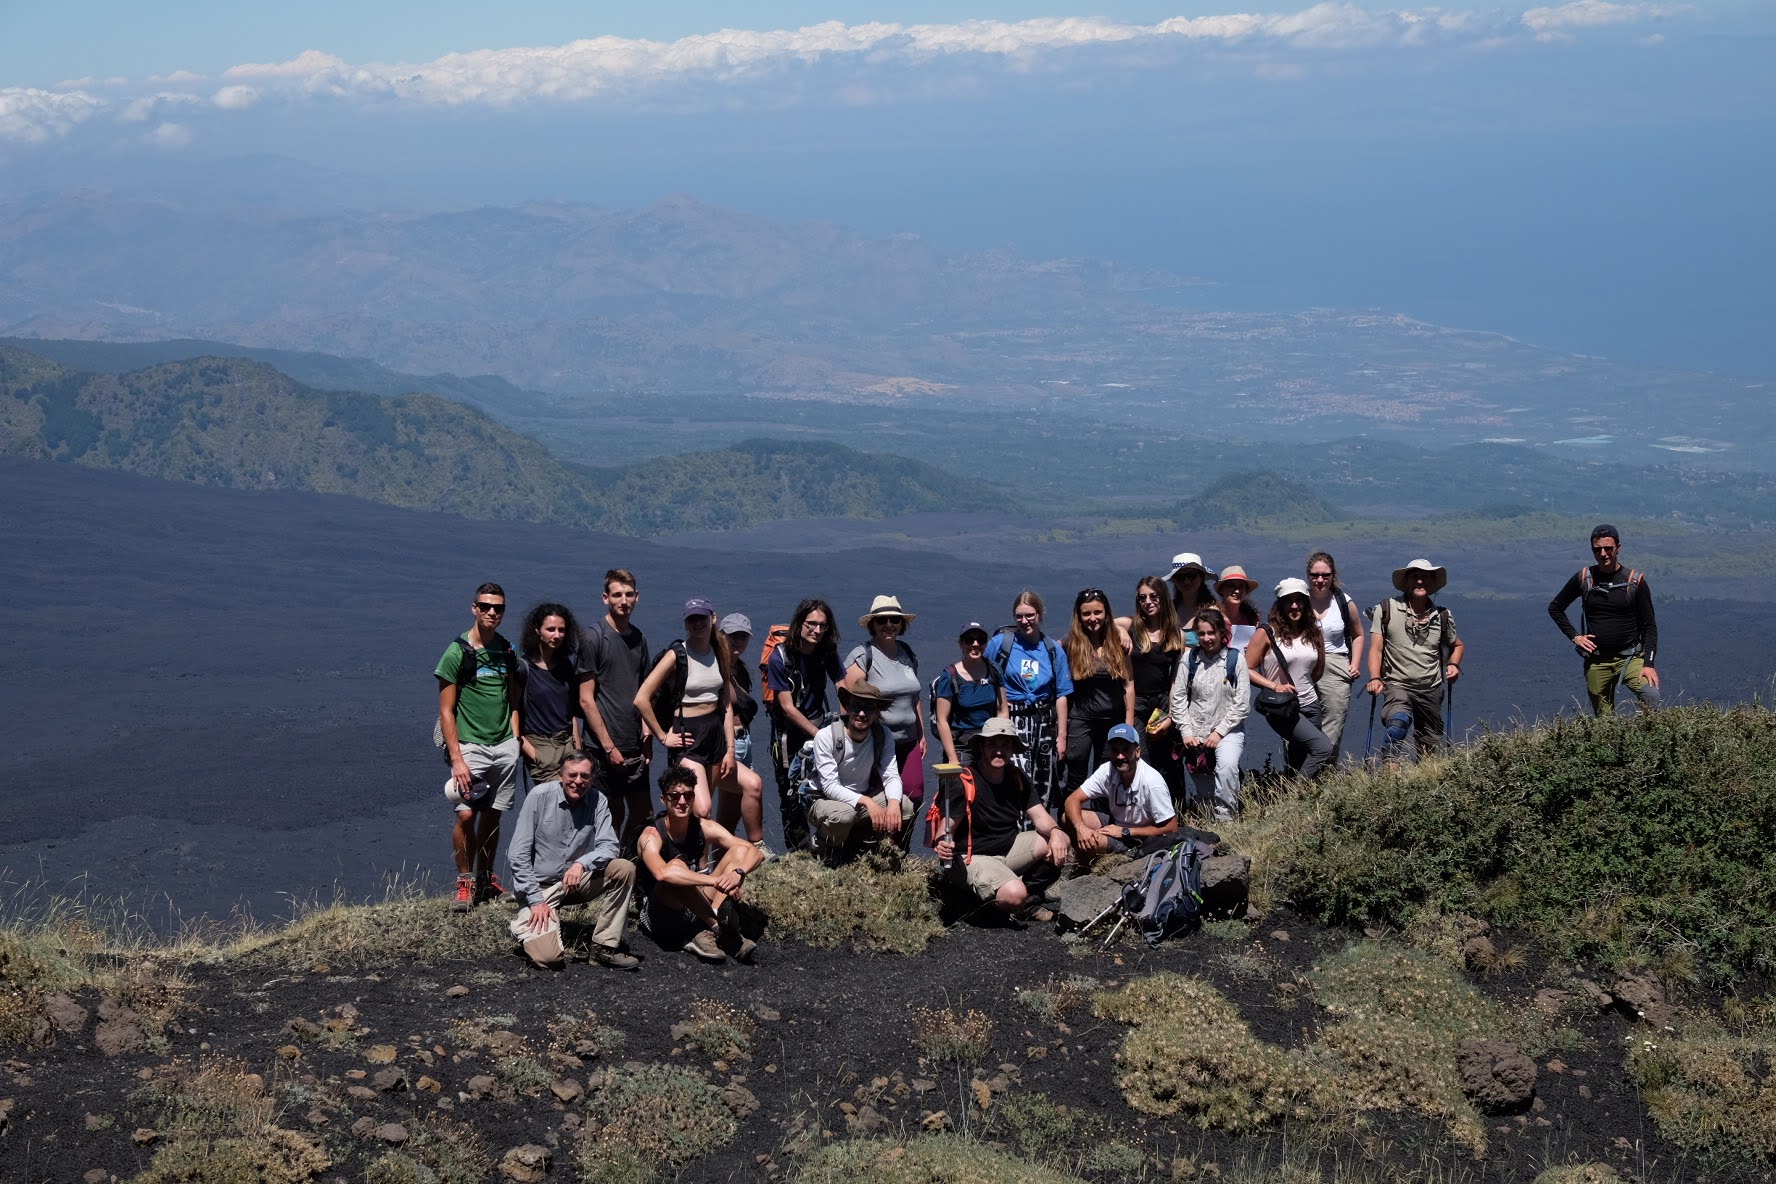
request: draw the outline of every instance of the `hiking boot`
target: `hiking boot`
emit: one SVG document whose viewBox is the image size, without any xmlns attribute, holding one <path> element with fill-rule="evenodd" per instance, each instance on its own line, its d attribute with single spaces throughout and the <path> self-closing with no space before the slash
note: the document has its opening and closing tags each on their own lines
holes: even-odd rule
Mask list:
<svg viewBox="0 0 1776 1184">
<path fill-rule="evenodd" d="M 684 952 L 689 953 L 709 964 L 721 964 L 726 962 L 727 956 L 718 944 L 716 932 L 706 929 L 701 931 L 682 947 Z"/>
<path fill-rule="evenodd" d="M 599 965 L 616 970 L 635 971 L 642 965 L 640 959 L 615 947 L 595 946 L 592 957 Z"/>
<path fill-rule="evenodd" d="M 1025 921 L 1032 924 L 1047 924 L 1053 922 L 1056 915 L 1053 910 L 1039 904 L 1025 907 L 1018 915 Z"/>
<path fill-rule="evenodd" d="M 747 965 L 751 965 L 755 962 L 757 943 L 742 936 L 737 946 L 730 953 L 734 961 Z"/>
<path fill-rule="evenodd" d="M 475 903 L 481 903 L 500 899 L 506 895 L 506 890 L 497 877 L 490 872 L 476 877 L 475 888 Z"/>
<path fill-rule="evenodd" d="M 767 845 L 765 841 L 761 840 L 754 844 L 756 848 L 760 853 L 765 863 L 770 863 L 783 857 L 774 851 Z"/>
<path fill-rule="evenodd" d="M 458 875 L 454 896 L 451 906 L 451 912 L 468 912 L 474 903 L 475 891 L 475 881 L 473 875 Z"/>
</svg>

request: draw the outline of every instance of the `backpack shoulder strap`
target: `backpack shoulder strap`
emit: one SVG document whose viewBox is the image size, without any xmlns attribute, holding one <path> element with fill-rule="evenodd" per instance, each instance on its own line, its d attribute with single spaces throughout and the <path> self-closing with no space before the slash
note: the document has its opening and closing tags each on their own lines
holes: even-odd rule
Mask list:
<svg viewBox="0 0 1776 1184">
<path fill-rule="evenodd" d="M 1340 605 L 1346 631 L 1346 646 L 1350 645 L 1356 631 L 1356 624 L 1357 610 L 1353 599 L 1341 588 L 1337 588 L 1334 593 L 1337 600 Z"/>
<path fill-rule="evenodd" d="M 1224 660 L 1226 675 L 1226 682 L 1231 686 L 1237 686 L 1237 656 L 1233 648 L 1224 646 Z"/>
<path fill-rule="evenodd" d="M 466 635 L 459 634 L 453 639 L 453 643 L 460 648 L 459 667 L 454 684 L 459 688 L 472 684 L 478 676 L 478 662 L 476 656 L 476 647 L 468 641 Z"/>
</svg>

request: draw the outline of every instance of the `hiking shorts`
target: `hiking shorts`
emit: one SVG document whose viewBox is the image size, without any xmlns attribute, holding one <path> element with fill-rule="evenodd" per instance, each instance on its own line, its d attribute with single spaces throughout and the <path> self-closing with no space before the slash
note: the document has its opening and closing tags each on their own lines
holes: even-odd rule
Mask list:
<svg viewBox="0 0 1776 1184">
<path fill-rule="evenodd" d="M 694 761 L 712 771 L 728 752 L 727 732 L 724 713 L 717 711 L 706 715 L 678 721 L 678 726 L 693 738 L 692 745 L 675 751 L 668 750 L 669 764 L 684 760 Z"/>
<path fill-rule="evenodd" d="M 974 855 L 966 867 L 968 888 L 983 902 L 993 900 L 1002 886 L 1021 877 L 1038 863 L 1043 845 L 1040 835 L 1033 831 L 1025 831 L 1018 834 L 1010 850 L 1003 856 Z"/>
<path fill-rule="evenodd" d="M 515 736 L 497 745 L 481 745 L 463 742 L 459 746 L 471 777 L 471 792 L 468 801 L 457 794 L 453 779 L 445 784 L 445 796 L 457 813 L 491 809 L 500 812 L 508 811 L 514 803 L 521 753 L 520 742 Z"/>
<path fill-rule="evenodd" d="M 1640 710 L 1645 711 L 1660 706 L 1660 691 L 1645 676 L 1643 655 L 1636 654 L 1624 657 L 1587 662 L 1585 666 L 1585 678 L 1590 705 L 1594 715 L 1609 715 L 1614 713 L 1614 700 L 1618 683 L 1625 685 L 1636 696 Z"/>
</svg>

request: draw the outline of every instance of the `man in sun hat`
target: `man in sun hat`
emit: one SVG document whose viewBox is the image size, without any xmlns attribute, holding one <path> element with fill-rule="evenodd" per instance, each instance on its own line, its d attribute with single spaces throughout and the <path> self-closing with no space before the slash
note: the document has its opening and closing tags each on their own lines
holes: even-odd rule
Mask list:
<svg viewBox="0 0 1776 1184">
<path fill-rule="evenodd" d="M 914 804 L 905 798 L 896 764 L 893 737 L 880 718 L 888 699 L 872 684 L 864 680 L 840 691 L 842 718 L 819 729 L 813 740 L 810 821 L 817 834 L 817 847 L 832 856 L 849 851 L 854 833 L 871 842 L 896 839 L 913 818 Z"/>
<path fill-rule="evenodd" d="M 1596 715 L 1613 714 L 1616 686 L 1624 683 L 1636 697 L 1641 711 L 1660 706 L 1659 677 L 1654 667 L 1658 638 L 1652 595 L 1642 574 L 1620 563 L 1620 533 L 1614 525 L 1600 524 L 1591 532 L 1590 543 L 1596 562 L 1573 575 L 1548 606 L 1549 615 L 1582 656 L 1590 706 Z M 1573 600 L 1580 601 L 1583 634 L 1574 628 L 1566 612 Z"/>
<path fill-rule="evenodd" d="M 1393 584 L 1402 594 L 1376 605 L 1371 622 L 1373 642 L 1369 652 L 1369 694 L 1381 695 L 1387 754 L 1395 755 L 1411 733 L 1421 755 L 1434 749 L 1445 738 L 1442 711 L 1448 686 L 1459 678 L 1466 647 L 1457 634 L 1451 611 L 1434 603 L 1433 596 L 1447 584 L 1447 570 L 1424 559 L 1416 559 L 1393 572 Z"/>
<path fill-rule="evenodd" d="M 1071 847 L 1067 835 L 1044 806 L 1038 789 L 1011 758 L 1026 746 L 1011 719 L 996 716 L 986 720 L 972 740 L 974 754 L 967 778 L 959 777 L 950 782 L 933 829 L 935 854 L 978 899 L 1010 914 L 1031 903 L 1025 877 L 1045 862 L 1057 869 L 1065 864 Z"/>
<path fill-rule="evenodd" d="M 1140 759 L 1141 737 L 1133 726 L 1123 723 L 1109 730 L 1107 745 L 1108 759 L 1068 796 L 1064 805 L 1065 820 L 1075 836 L 1081 861 L 1105 854 L 1139 853 L 1162 848 L 1179 825 L 1169 788 L 1160 773 Z"/>
</svg>

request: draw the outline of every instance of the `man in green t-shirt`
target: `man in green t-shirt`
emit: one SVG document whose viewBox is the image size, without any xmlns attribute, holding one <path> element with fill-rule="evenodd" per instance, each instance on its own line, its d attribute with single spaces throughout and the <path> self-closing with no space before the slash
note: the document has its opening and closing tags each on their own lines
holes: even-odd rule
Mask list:
<svg viewBox="0 0 1776 1184">
<path fill-rule="evenodd" d="M 499 841 L 501 815 L 513 805 L 520 754 L 516 659 L 511 645 L 496 631 L 506 609 L 505 594 L 499 584 L 488 582 L 477 588 L 472 607 L 474 625 L 447 647 L 434 672 L 439 685 L 439 729 L 452 772 L 443 792 L 455 808 L 454 855 L 458 874 L 453 909 L 466 912 L 474 902 L 502 895 L 503 889 L 491 872 Z"/>
</svg>

